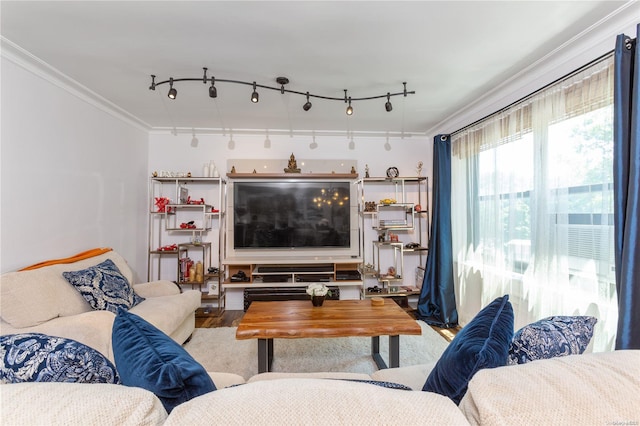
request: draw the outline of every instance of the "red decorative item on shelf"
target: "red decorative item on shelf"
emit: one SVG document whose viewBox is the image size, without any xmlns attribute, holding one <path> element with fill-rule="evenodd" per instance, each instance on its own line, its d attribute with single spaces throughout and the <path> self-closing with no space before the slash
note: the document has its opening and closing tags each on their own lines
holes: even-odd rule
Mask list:
<svg viewBox="0 0 640 426">
<path fill-rule="evenodd" d="M 180 259 L 180 270 L 183 282 L 187 282 L 191 280 L 189 280 L 190 269 L 193 265 L 194 263 L 189 257 L 185 257 Z"/>
<path fill-rule="evenodd" d="M 180 226 L 181 229 L 195 229 L 196 227 L 196 226 L 194 222 L 195 221 L 191 221 L 186 223 L 181 223 Z"/>
<path fill-rule="evenodd" d="M 169 245 L 163 246 L 157 249 L 157 251 L 177 251 L 177 244 L 171 244 L 173 245 Z"/>
<path fill-rule="evenodd" d="M 202 198 L 201 198 L 198 200 L 192 200 L 190 196 L 187 199 L 187 204 L 194 205 L 203 205 L 205 204 L 205 200 Z"/>
<path fill-rule="evenodd" d="M 155 197 L 155 204 L 157 207 L 157 212 L 171 212 L 171 207 L 167 207 L 167 205 L 171 202 L 169 198 L 165 197 Z"/>
</svg>

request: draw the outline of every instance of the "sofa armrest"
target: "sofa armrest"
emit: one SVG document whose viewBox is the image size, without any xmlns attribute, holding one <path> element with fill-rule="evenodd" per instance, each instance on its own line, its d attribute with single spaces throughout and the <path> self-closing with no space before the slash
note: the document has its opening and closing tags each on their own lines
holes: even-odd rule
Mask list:
<svg viewBox="0 0 640 426">
<path fill-rule="evenodd" d="M 145 298 L 167 296 L 173 295 L 180 294 L 180 288 L 174 283 L 170 281 L 166 280 L 159 280 L 150 282 L 137 284 L 133 285 L 134 291 L 140 296 Z"/>
</svg>

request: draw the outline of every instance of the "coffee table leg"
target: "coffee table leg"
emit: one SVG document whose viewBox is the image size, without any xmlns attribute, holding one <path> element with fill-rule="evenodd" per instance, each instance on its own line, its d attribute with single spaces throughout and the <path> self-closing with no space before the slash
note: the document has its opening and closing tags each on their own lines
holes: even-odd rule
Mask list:
<svg viewBox="0 0 640 426">
<path fill-rule="evenodd" d="M 372 336 L 371 345 L 371 351 L 372 357 L 376 364 L 379 369 L 384 369 L 388 368 L 385 362 L 381 356 L 379 352 L 380 342 L 379 344 L 380 336 Z"/>
<path fill-rule="evenodd" d="M 389 335 L 389 365 L 391 368 L 395 368 L 399 367 L 399 335 Z"/>
<path fill-rule="evenodd" d="M 399 335 L 393 335 L 389 337 L 389 367 L 379 353 L 379 336 L 372 336 L 372 357 L 376 364 L 379 369 L 394 368 L 399 367 Z"/>
<path fill-rule="evenodd" d="M 273 359 L 273 339 L 258 339 L 258 373 L 270 372 L 271 368 Z"/>
</svg>

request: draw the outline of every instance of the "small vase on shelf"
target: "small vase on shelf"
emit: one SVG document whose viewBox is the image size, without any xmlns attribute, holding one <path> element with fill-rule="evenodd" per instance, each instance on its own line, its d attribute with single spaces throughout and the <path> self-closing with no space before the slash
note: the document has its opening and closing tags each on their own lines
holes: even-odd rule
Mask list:
<svg viewBox="0 0 640 426">
<path fill-rule="evenodd" d="M 318 307 L 322 306 L 325 299 L 325 296 L 312 296 L 311 299 L 312 303 L 314 307 Z"/>
</svg>

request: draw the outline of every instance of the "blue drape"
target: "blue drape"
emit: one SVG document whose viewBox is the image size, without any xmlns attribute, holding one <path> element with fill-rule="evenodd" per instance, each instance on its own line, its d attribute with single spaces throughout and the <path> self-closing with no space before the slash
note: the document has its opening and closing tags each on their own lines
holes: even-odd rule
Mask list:
<svg viewBox="0 0 640 426">
<path fill-rule="evenodd" d="M 640 144 L 638 132 L 639 68 L 638 42 L 623 34 L 617 37 L 615 52 L 614 101 L 614 212 L 615 234 L 615 269 L 619 311 L 616 345 L 616 349 L 640 349 Z"/>
<path fill-rule="evenodd" d="M 431 231 L 431 238 L 427 257 L 423 282 L 417 308 L 417 316 L 429 324 L 447 328 L 457 326 L 458 320 L 454 289 L 451 219 L 451 148 L 449 135 L 439 135 L 434 138 L 433 165 L 433 207 Z"/>
</svg>

